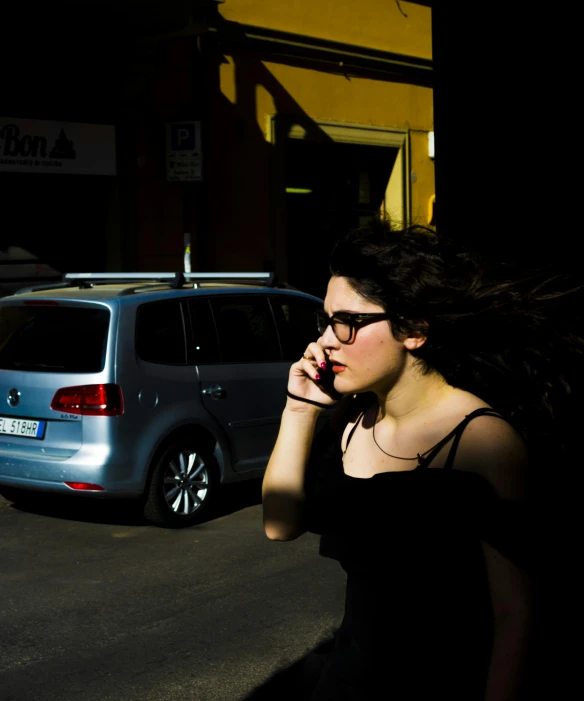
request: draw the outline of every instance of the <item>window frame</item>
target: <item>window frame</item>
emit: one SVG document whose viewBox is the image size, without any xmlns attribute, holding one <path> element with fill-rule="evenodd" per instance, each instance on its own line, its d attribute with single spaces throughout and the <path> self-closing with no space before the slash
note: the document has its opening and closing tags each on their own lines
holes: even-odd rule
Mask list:
<svg viewBox="0 0 584 701">
<path fill-rule="evenodd" d="M 181 297 L 181 301 L 184 306 L 184 314 L 188 329 L 187 350 L 188 352 L 187 357 L 190 365 L 194 366 L 203 365 L 205 366 L 222 364 L 220 355 L 221 349 L 219 341 L 219 336 L 216 321 L 211 302 L 211 296 L 198 296 Z M 191 312 L 190 306 L 190 302 L 195 303 L 199 302 L 206 304 L 210 314 L 211 322 L 219 357 L 218 361 L 210 362 L 197 362 L 195 355 L 195 326 Z"/>
</svg>

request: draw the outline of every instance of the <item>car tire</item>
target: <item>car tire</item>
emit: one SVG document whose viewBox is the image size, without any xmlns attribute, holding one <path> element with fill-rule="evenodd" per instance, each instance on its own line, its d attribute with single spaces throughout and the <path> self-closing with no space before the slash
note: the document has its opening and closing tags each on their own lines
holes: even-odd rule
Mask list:
<svg viewBox="0 0 584 701">
<path fill-rule="evenodd" d="M 161 527 L 172 528 L 187 527 L 201 522 L 208 518 L 215 502 L 219 486 L 217 462 L 208 451 L 198 449 L 192 440 L 183 439 L 175 441 L 168 445 L 154 461 L 146 494 L 144 509 L 144 516 L 149 522 Z"/>
</svg>

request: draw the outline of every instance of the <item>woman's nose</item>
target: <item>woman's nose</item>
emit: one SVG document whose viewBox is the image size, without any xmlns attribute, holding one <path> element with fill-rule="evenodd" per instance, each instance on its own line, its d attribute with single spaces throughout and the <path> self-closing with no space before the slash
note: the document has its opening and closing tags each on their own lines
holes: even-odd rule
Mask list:
<svg viewBox="0 0 584 701">
<path fill-rule="evenodd" d="M 333 331 L 332 327 L 329 323 L 321 337 L 323 347 L 330 347 L 337 348 L 341 345 Z"/>
</svg>

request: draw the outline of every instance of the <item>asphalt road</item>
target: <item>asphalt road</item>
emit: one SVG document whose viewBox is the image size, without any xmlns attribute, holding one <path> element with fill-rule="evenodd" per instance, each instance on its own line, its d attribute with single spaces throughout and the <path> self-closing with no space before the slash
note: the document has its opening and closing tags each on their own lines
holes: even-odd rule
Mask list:
<svg viewBox="0 0 584 701">
<path fill-rule="evenodd" d="M 145 524 L 127 505 L 60 502 L 37 504 L 24 510 L 0 498 L 0 700 L 9 701 L 235 701 L 284 698 L 276 689 L 279 681 L 290 689 L 289 676 L 303 660 L 313 665 L 320 657 L 310 653 L 341 623 L 344 577 L 337 563 L 318 556 L 318 537 L 308 534 L 291 543 L 270 543 L 262 533 L 258 483 L 227 493 L 223 513 L 203 525 L 181 530 L 164 530 Z"/>
</svg>

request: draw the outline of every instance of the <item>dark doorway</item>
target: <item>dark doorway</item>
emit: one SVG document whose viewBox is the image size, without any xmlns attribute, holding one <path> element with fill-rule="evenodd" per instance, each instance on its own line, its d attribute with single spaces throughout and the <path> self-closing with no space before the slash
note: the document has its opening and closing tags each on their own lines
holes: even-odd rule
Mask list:
<svg viewBox="0 0 584 701">
<path fill-rule="evenodd" d="M 289 284 L 323 298 L 326 292 L 329 254 L 335 241 L 347 231 L 361 226 L 380 211 L 388 184 L 399 150 L 393 147 L 376 146 L 333 142 L 316 142 L 298 139 L 287 139 L 285 148 L 286 231 Z"/>
</svg>

